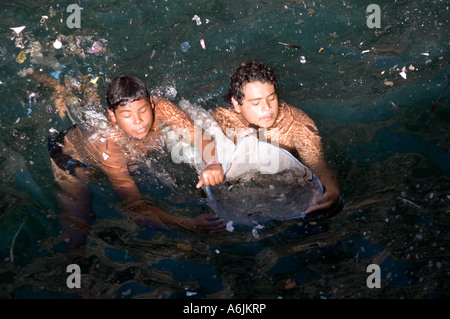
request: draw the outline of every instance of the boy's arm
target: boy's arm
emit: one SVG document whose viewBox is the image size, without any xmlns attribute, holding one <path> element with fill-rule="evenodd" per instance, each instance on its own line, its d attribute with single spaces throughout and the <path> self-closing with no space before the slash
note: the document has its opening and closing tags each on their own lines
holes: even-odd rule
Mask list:
<svg viewBox="0 0 450 319">
<path fill-rule="evenodd" d="M 222 231 L 225 227 L 223 220 L 209 220 L 216 216 L 203 215 L 190 219 L 174 216 L 167 213 L 155 206 L 150 205 L 145 202 L 133 178 L 130 176 L 129 171 L 122 153 L 114 145 L 111 141 L 107 150 L 103 142 L 97 142 L 97 147 L 92 147 L 90 151 L 97 158 L 102 170 L 108 177 L 112 185 L 112 187 L 117 197 L 121 202 L 126 214 L 135 222 L 140 225 L 165 230 L 172 230 L 168 227 L 176 226 L 191 230 L 205 232 L 211 232 Z M 94 146 L 95 143 L 90 145 Z"/>
<path fill-rule="evenodd" d="M 224 177 L 224 173 L 221 164 L 217 162 L 218 158 L 216 152 L 215 140 L 200 128 L 196 126 L 190 118 L 179 108 L 169 101 L 160 97 L 155 99 L 156 107 L 167 123 L 172 129 L 186 129 L 189 133 L 190 143 L 201 152 L 202 159 L 206 165 L 205 169 L 201 172 L 197 188 L 199 188 L 204 185 L 215 185 L 223 181 Z"/>
<path fill-rule="evenodd" d="M 294 139 L 294 144 L 301 159 L 302 163 L 311 169 L 313 173 L 317 176 L 324 188 L 324 194 L 307 212 L 332 209 L 338 203 L 341 192 L 340 186 L 336 175 L 330 168 L 325 158 L 320 135 L 314 121 L 304 113 L 298 115 L 297 119 L 301 119 L 301 122 L 295 132 Z"/>
</svg>

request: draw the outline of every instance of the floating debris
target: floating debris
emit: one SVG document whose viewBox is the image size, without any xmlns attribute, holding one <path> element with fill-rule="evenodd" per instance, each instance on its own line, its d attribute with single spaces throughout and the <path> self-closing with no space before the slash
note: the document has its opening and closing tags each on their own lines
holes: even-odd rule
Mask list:
<svg viewBox="0 0 450 319">
<path fill-rule="evenodd" d="M 252 234 L 254 238 L 258 239 L 260 236 L 258 232 L 259 229 L 263 229 L 265 227 L 259 224 L 252 229 Z"/>
<path fill-rule="evenodd" d="M 301 47 L 296 45 L 282 42 L 277 42 L 280 44 L 285 46 L 286 47 L 290 48 L 301 49 Z"/>
<path fill-rule="evenodd" d="M 226 229 L 227 231 L 232 232 L 234 231 L 234 227 L 231 225 L 233 225 L 233 221 L 228 221 L 226 225 Z"/>
<path fill-rule="evenodd" d="M 17 55 L 17 56 L 15 60 L 16 62 L 21 64 L 22 63 L 26 60 L 26 56 L 25 52 L 27 51 L 23 50 Z"/>
<path fill-rule="evenodd" d="M 205 42 L 203 38 L 202 40 L 201 38 L 200 43 L 203 49 L 206 49 Z"/>
<path fill-rule="evenodd" d="M 371 51 L 369 50 L 364 50 L 360 53 L 363 54 L 368 53 Z"/>
<path fill-rule="evenodd" d="M 393 83 L 395 82 L 386 80 L 385 79 L 384 84 L 388 86 L 392 86 L 395 84 Z"/>
<path fill-rule="evenodd" d="M 98 76 L 90 80 L 90 83 L 95 84 L 96 84 L 99 78 Z"/>
<path fill-rule="evenodd" d="M 294 281 L 288 281 L 284 283 L 278 288 L 281 290 L 288 290 L 292 289 L 296 286 L 296 282 Z"/>
<path fill-rule="evenodd" d="M 184 250 L 187 251 L 191 251 L 192 249 L 193 248 L 189 245 L 184 243 L 179 243 L 176 245 L 178 249 Z"/>
<path fill-rule="evenodd" d="M 101 45 L 96 42 L 92 45 L 92 46 L 90 50 L 87 51 L 88 53 L 93 54 L 98 53 L 103 51 L 104 49 Z"/>
<path fill-rule="evenodd" d="M 200 17 L 196 15 L 193 15 L 195 16 L 191 19 L 194 21 L 196 21 L 196 23 L 198 26 L 202 24 Z"/>
<path fill-rule="evenodd" d="M 306 60 L 305 56 L 301 56 L 300 59 L 300 63 L 304 64 L 305 62 L 306 64 Z"/>
<path fill-rule="evenodd" d="M 394 109 L 395 110 L 399 113 L 400 113 L 400 108 L 392 101 L 390 101 L 390 103 Z"/>
<path fill-rule="evenodd" d="M 402 200 L 402 201 L 415 207 L 420 209 L 422 208 L 418 205 L 409 200 L 406 199 L 402 197 L 398 197 L 398 199 Z"/>
<path fill-rule="evenodd" d="M 30 105 L 30 107 L 33 100 L 34 104 L 36 104 L 36 99 L 40 97 L 40 94 L 36 92 L 30 92 L 27 97 Z"/>
<path fill-rule="evenodd" d="M 17 35 L 20 35 L 22 31 L 27 27 L 25 26 L 21 26 L 19 27 L 11 27 L 10 29 L 14 31 Z"/>
<path fill-rule="evenodd" d="M 53 43 L 53 47 L 56 49 L 61 49 L 63 45 L 62 46 L 62 42 L 58 39 Z"/>
<path fill-rule="evenodd" d="M 131 289 L 128 289 L 124 291 L 120 294 L 123 296 L 126 296 L 131 294 L 132 290 L 131 292 Z"/>
</svg>

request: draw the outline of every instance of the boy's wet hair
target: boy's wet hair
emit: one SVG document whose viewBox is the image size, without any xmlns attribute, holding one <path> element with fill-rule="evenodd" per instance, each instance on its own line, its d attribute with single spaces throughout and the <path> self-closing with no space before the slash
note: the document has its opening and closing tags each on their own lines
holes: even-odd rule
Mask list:
<svg viewBox="0 0 450 319">
<path fill-rule="evenodd" d="M 237 70 L 233 74 L 231 77 L 229 90 L 224 97 L 225 101 L 230 102 L 232 97 L 241 105 L 244 97 L 243 88 L 247 83 L 253 82 L 257 82 L 273 84 L 276 88 L 277 82 L 273 69 L 267 66 L 260 60 L 257 59 L 252 61 L 241 63 Z"/>
<path fill-rule="evenodd" d="M 108 87 L 106 95 L 106 99 L 109 109 L 114 112 L 119 106 L 126 105 L 139 100 L 143 99 L 150 100 L 150 95 L 148 89 L 143 81 L 136 77 L 126 75 L 128 76 L 121 76 L 114 78 Z"/>
</svg>

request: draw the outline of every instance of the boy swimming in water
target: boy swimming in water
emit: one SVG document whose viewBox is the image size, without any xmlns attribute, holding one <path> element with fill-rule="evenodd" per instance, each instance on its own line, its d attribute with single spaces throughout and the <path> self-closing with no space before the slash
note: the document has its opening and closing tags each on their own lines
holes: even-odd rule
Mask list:
<svg viewBox="0 0 450 319">
<path fill-rule="evenodd" d="M 107 118 L 97 126 L 76 124 L 49 141 L 49 151 L 55 178 L 62 190 L 57 196 L 60 204 L 67 211 L 62 216 L 64 230 L 69 234 L 73 243 L 82 242 L 93 217 L 92 206 L 92 192 L 89 186 L 94 169 L 101 169 L 107 176 L 117 197 L 121 201 L 124 211 L 132 220 L 141 225 L 154 228 L 167 230 L 174 226 L 178 226 L 191 230 L 205 232 L 221 231 L 225 229 L 224 220 L 211 220 L 216 215 L 205 214 L 190 219 L 173 216 L 156 207 L 145 203 L 134 180 L 130 174 L 131 167 L 150 151 L 161 149 L 163 141 L 161 132 L 164 127 L 182 130 L 183 137 L 193 145 L 201 140 L 200 146 L 206 166 L 200 175 L 197 188 L 206 185 L 214 185 L 223 181 L 223 169 L 216 161 L 215 147 L 208 153 L 204 148 L 213 141 L 205 138 L 202 130 L 196 127 L 183 111 L 164 98 L 151 96 L 144 83 L 138 78 L 131 76 L 121 76 L 112 80 L 107 90 L 106 98 L 108 106 Z M 67 88 L 48 76 L 32 72 L 31 77 L 57 90 L 60 104 Z M 95 96 L 96 90 L 85 88 L 85 94 L 91 94 L 89 98 L 99 104 L 98 96 Z"/>
<path fill-rule="evenodd" d="M 231 77 L 230 87 L 225 99 L 231 101 L 233 109 L 227 109 L 220 107 L 216 108 L 212 115 L 220 125 L 224 133 L 236 142 L 245 135 L 249 134 L 256 129 L 259 134 L 264 134 L 264 138 L 269 142 L 275 142 L 282 148 L 292 153 L 318 177 L 324 188 L 324 195 L 306 211 L 307 213 L 315 211 L 327 211 L 338 205 L 340 194 L 340 187 L 336 176 L 330 169 L 325 159 L 321 139 L 314 121 L 303 111 L 284 102 L 279 103 L 276 91 L 277 81 L 273 70 L 257 59 L 240 65 Z"/>
</svg>

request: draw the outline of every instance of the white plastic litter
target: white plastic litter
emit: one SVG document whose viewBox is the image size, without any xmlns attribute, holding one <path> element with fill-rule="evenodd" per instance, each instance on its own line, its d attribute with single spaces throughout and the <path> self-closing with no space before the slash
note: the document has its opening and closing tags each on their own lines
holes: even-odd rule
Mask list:
<svg viewBox="0 0 450 319">
<path fill-rule="evenodd" d="M 62 43 L 58 38 L 53 44 L 54 48 L 57 49 L 61 49 L 62 47 Z"/>
<path fill-rule="evenodd" d="M 227 231 L 232 232 L 234 231 L 234 227 L 231 225 L 233 225 L 233 221 L 228 221 L 226 225 L 226 229 Z"/>
<path fill-rule="evenodd" d="M 21 35 L 19 34 L 27 27 L 25 26 L 21 26 L 19 27 L 11 27 L 10 29 L 14 31 L 17 35 Z"/>
<path fill-rule="evenodd" d="M 195 20 L 197 25 L 201 25 L 202 23 L 200 17 L 196 15 L 194 15 L 194 17 L 192 19 L 194 22 Z"/>
<path fill-rule="evenodd" d="M 253 228 L 252 230 L 252 234 L 254 238 L 258 239 L 260 236 L 258 232 L 259 229 L 263 229 L 265 227 L 263 226 L 258 224 L 258 225 Z"/>
</svg>

